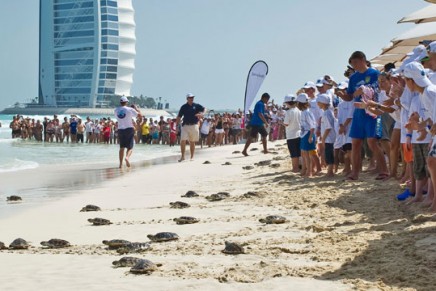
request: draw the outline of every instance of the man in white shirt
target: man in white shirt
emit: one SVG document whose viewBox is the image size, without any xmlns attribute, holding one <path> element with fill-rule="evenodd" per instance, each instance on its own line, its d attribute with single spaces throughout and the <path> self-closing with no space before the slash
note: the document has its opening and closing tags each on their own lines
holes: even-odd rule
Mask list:
<svg viewBox="0 0 436 291">
<path fill-rule="evenodd" d="M 126 166 L 130 167 L 129 159 L 133 151 L 134 141 L 134 133 L 133 118 L 138 117 L 142 120 L 142 116 L 136 105 L 132 104 L 131 107 L 127 107 L 128 101 L 127 97 L 124 96 L 120 98 L 120 106 L 114 110 L 115 115 L 118 122 L 118 135 L 120 147 L 119 154 L 119 168 L 123 168 L 122 167 L 124 156 L 125 149 L 127 149 L 125 160 Z"/>
</svg>

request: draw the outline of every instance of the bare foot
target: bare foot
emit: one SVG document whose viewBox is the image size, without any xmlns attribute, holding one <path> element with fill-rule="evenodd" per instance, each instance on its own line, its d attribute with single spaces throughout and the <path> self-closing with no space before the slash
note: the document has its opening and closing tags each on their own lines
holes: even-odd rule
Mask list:
<svg viewBox="0 0 436 291">
<path fill-rule="evenodd" d="M 177 161 L 180 162 L 181 162 L 185 160 L 185 159 L 186 158 L 182 157 Z"/>
<path fill-rule="evenodd" d="M 241 153 L 245 156 L 249 156 L 247 152 L 245 151 L 244 151 Z"/>
<path fill-rule="evenodd" d="M 412 198 L 407 200 L 406 203 L 406 205 L 410 205 L 414 203 L 422 202 L 425 199 L 422 196 L 420 197 L 419 198 L 417 194 L 416 196 Z"/>
<path fill-rule="evenodd" d="M 420 206 L 420 207 L 424 208 L 428 208 L 432 205 L 433 201 L 432 199 L 427 199 L 427 198 L 423 200 Z"/>
<path fill-rule="evenodd" d="M 125 162 L 127 167 L 130 167 L 131 166 L 129 161 L 128 158 L 125 158 Z"/>
<path fill-rule="evenodd" d="M 271 153 L 267 150 L 268 151 L 263 151 L 264 154 L 268 154 Z"/>
</svg>

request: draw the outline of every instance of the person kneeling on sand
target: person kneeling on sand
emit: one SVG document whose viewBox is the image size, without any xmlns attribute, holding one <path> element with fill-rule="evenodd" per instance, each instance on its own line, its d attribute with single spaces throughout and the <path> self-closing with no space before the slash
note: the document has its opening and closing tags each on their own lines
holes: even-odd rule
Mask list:
<svg viewBox="0 0 436 291">
<path fill-rule="evenodd" d="M 120 106 L 114 110 L 115 115 L 118 121 L 118 137 L 120 146 L 119 155 L 119 168 L 122 168 L 123 161 L 124 155 L 124 150 L 127 149 L 125 160 L 126 166 L 130 167 L 129 159 L 133 151 L 134 141 L 134 127 L 132 119 L 138 116 L 142 120 L 142 115 L 135 105 L 131 105 L 131 107 L 127 107 L 128 101 L 127 97 L 124 96 L 120 98 Z"/>
<path fill-rule="evenodd" d="M 251 130 L 250 131 L 250 135 L 247 136 L 247 140 L 244 149 L 241 153 L 245 156 L 249 156 L 247 152 L 248 148 L 251 143 L 252 139 L 256 138 L 259 133 L 262 137 L 262 142 L 264 151 L 262 151 L 266 154 L 268 153 L 267 146 L 267 140 L 266 138 L 268 135 L 266 128 L 268 128 L 268 123 L 264 115 L 265 113 L 265 104 L 268 104 L 270 97 L 269 93 L 265 93 L 261 96 L 261 100 L 258 101 L 255 106 L 254 111 L 251 118 L 250 123 Z"/>
</svg>

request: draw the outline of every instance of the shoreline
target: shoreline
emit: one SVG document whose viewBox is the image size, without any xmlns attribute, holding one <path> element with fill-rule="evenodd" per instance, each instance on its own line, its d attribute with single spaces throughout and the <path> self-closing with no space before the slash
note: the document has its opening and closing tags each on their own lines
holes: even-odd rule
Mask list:
<svg viewBox="0 0 436 291">
<path fill-rule="evenodd" d="M 282 140 L 269 144 L 278 154 L 260 154 L 261 146 L 254 142 L 251 148 L 258 147 L 259 151 L 249 151 L 249 158 L 232 152 L 242 150 L 242 145 L 218 147 L 196 152 L 196 159 L 191 162 L 160 164 L 147 169 L 128 172 L 118 179 L 109 180 L 92 189 L 84 189 L 73 195 L 26 211 L 5 219 L 0 219 L 1 240 L 7 244 L 19 236 L 28 240 L 32 247 L 28 250 L 17 251 L 7 250 L 0 251 L 1 270 L 7 290 L 29 290 L 53 288 L 53 283 L 61 290 L 78 290 L 85 284 L 90 290 L 117 289 L 142 290 L 145 285 L 166 290 L 262 290 L 269 288 L 288 291 L 291 285 L 299 290 L 430 290 L 436 283 L 431 271 L 433 266 L 436 219 L 420 213 L 419 209 L 406 208 L 393 199 L 400 189 L 395 181 L 375 181 L 371 175 L 365 172 L 357 182 L 346 182 L 338 177 L 331 179 L 320 177 L 305 179 L 290 172 L 291 162 Z M 147 235 L 164 231 L 176 232 L 180 238 L 177 242 L 152 243 L 152 250 L 130 256 L 145 258 L 163 265 L 149 276 L 136 276 L 128 273 L 128 268 L 111 268 L 111 262 L 122 257 L 100 243 L 105 239 L 126 239 L 130 241 L 147 242 Z M 73 246 L 69 248 L 48 250 L 40 247 L 39 242 L 52 238 L 67 239 Z M 244 244 L 246 254 L 233 256 L 221 253 L 226 240 Z M 283 215 L 289 220 L 285 224 L 265 225 L 257 220 L 268 215 Z M 185 215 L 200 218 L 199 224 L 177 225 L 172 218 Z M 114 224 L 107 226 L 91 226 L 86 220 L 91 217 L 109 218 Z M 230 197 L 218 202 L 206 201 L 205 196 L 221 191 L 230 192 Z M 168 203 L 174 201 L 183 201 L 192 205 L 189 209 L 171 209 Z M 102 208 L 102 212 L 78 212 L 85 204 L 96 204 Z M 199 198 L 180 198 L 188 190 L 198 191 Z M 256 163 L 268 160 L 279 167 L 260 166 Z M 247 191 L 257 191 L 258 197 L 244 197 Z M 241 170 L 248 165 L 255 167 L 250 170 Z M 202 164 L 207 159 L 211 164 Z"/>
</svg>

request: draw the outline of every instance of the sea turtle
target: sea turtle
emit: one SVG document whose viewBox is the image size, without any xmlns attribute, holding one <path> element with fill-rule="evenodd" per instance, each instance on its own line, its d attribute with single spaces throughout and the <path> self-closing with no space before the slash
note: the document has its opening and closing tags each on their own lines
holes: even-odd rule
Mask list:
<svg viewBox="0 0 436 291">
<path fill-rule="evenodd" d="M 140 258 L 132 257 L 122 257 L 120 260 L 114 261 L 112 263 L 114 267 L 133 267 L 137 262 L 141 260 Z"/>
<path fill-rule="evenodd" d="M 89 220 L 88 218 L 88 222 L 89 222 L 96 226 L 107 225 L 109 225 L 113 223 L 110 220 L 101 218 L 90 218 Z"/>
<path fill-rule="evenodd" d="M 212 202 L 224 200 L 226 197 L 217 193 L 216 194 L 212 194 L 208 196 L 205 197 L 207 200 Z"/>
<path fill-rule="evenodd" d="M 239 244 L 227 241 L 225 243 L 225 249 L 221 251 L 226 254 L 244 254 L 244 248 L 240 245 Z"/>
<path fill-rule="evenodd" d="M 224 162 L 226 163 L 222 164 L 223 165 L 232 165 L 231 162 Z"/>
<path fill-rule="evenodd" d="M 169 203 L 171 207 L 172 208 L 176 208 L 180 209 L 185 208 L 189 208 L 190 206 L 189 204 L 184 202 L 178 201 L 174 202 L 171 202 Z"/>
<path fill-rule="evenodd" d="M 18 238 L 14 240 L 9 246 L 10 249 L 28 249 L 29 247 L 29 246 L 28 242 L 21 238 Z"/>
<path fill-rule="evenodd" d="M 243 197 L 248 198 L 260 197 L 259 193 L 257 192 L 250 191 L 242 195 Z"/>
<path fill-rule="evenodd" d="M 121 254 L 136 253 L 137 253 L 149 250 L 151 249 L 151 247 L 149 243 L 143 243 L 136 242 L 132 243 L 126 244 L 121 247 L 117 249 L 117 253 Z"/>
<path fill-rule="evenodd" d="M 203 162 L 203 164 L 211 164 L 211 162 L 210 161 L 207 161 Z"/>
<path fill-rule="evenodd" d="M 252 166 L 243 166 L 245 167 L 241 167 L 245 170 L 251 170 L 255 168 Z"/>
<path fill-rule="evenodd" d="M 176 233 L 168 232 L 161 232 L 154 235 L 147 235 L 147 236 L 151 241 L 156 242 L 164 242 L 168 241 L 177 240 L 179 239 L 179 237 Z"/>
<path fill-rule="evenodd" d="M 130 270 L 131 273 L 138 274 L 149 274 L 154 271 L 157 270 L 157 265 L 150 261 L 145 259 L 140 259 Z"/>
<path fill-rule="evenodd" d="M 232 154 L 240 154 L 242 152 L 240 151 L 233 151 Z"/>
<path fill-rule="evenodd" d="M 286 218 L 282 216 L 276 215 L 270 215 L 272 216 L 268 216 L 262 219 L 259 219 L 259 222 L 267 224 L 281 224 L 287 222 Z"/>
<path fill-rule="evenodd" d="M 43 246 L 50 248 L 63 248 L 71 246 L 69 242 L 65 240 L 61 239 L 51 239 L 48 241 L 42 241 L 40 244 Z"/>
<path fill-rule="evenodd" d="M 80 212 L 84 212 L 97 211 L 101 211 L 101 208 L 95 205 L 87 205 L 81 209 Z"/>
<path fill-rule="evenodd" d="M 172 219 L 178 224 L 193 224 L 199 222 L 200 220 L 196 218 L 188 216 L 182 216 L 180 217 Z"/>
<path fill-rule="evenodd" d="M 217 194 L 222 196 L 225 197 L 230 197 L 230 193 L 228 192 L 218 192 Z"/>
<path fill-rule="evenodd" d="M 195 191 L 190 190 L 186 192 L 187 193 L 181 196 L 182 197 L 190 198 L 195 197 L 199 197 L 199 193 L 198 195 Z"/>
<path fill-rule="evenodd" d="M 271 160 L 263 160 L 265 161 L 260 161 L 254 165 L 261 166 L 266 166 L 271 164 Z"/>
<path fill-rule="evenodd" d="M 22 201 L 22 198 L 20 196 L 14 195 L 10 195 L 12 196 L 7 197 L 7 201 L 10 202 L 15 202 Z"/>
<path fill-rule="evenodd" d="M 269 166 L 272 168 L 277 168 L 281 166 L 279 163 L 274 163 Z"/>
<path fill-rule="evenodd" d="M 257 151 L 259 149 L 257 148 L 254 148 L 250 149 L 250 151 Z"/>
<path fill-rule="evenodd" d="M 0 250 L 7 249 L 6 245 L 2 242 L 0 242 Z"/>
<path fill-rule="evenodd" d="M 280 156 L 276 156 L 278 157 L 273 157 L 273 160 L 276 161 L 284 160 L 287 158 Z"/>
<path fill-rule="evenodd" d="M 131 242 L 126 240 L 118 239 L 115 239 L 111 240 L 104 240 L 101 242 L 109 247 L 109 249 L 117 249 L 126 245 L 131 244 Z"/>
</svg>

